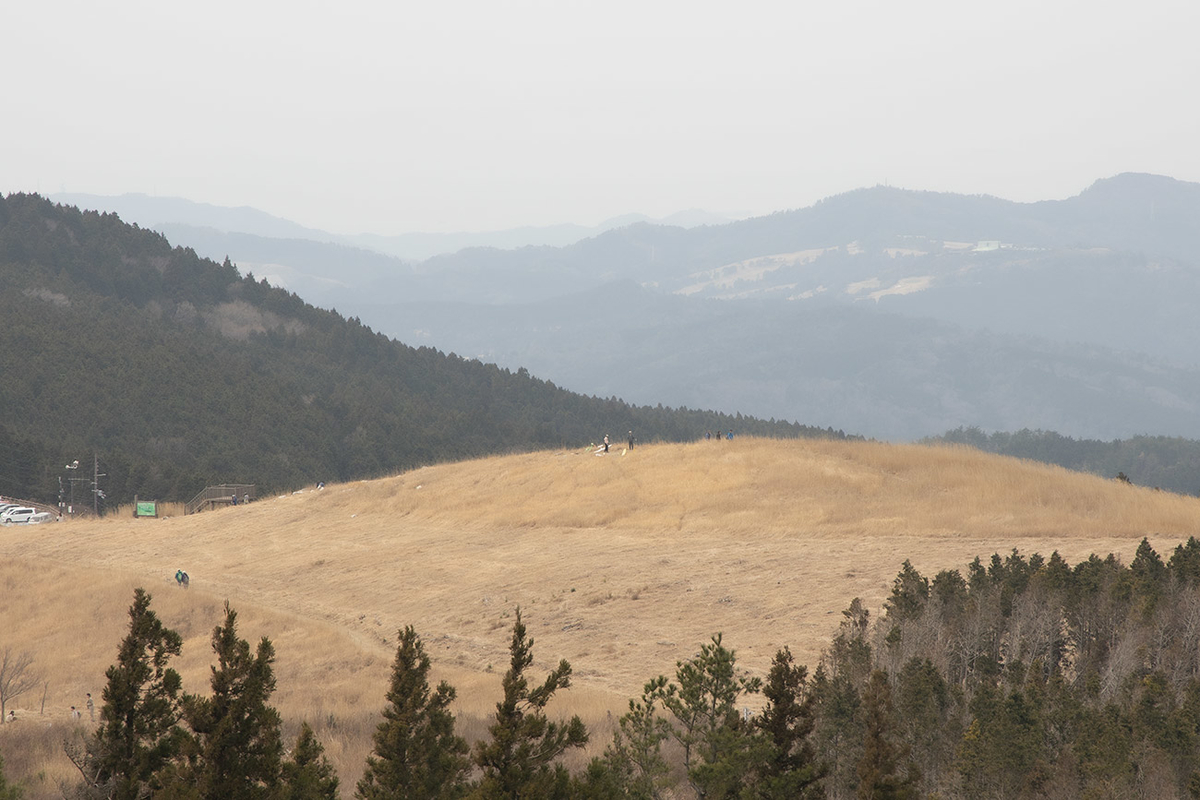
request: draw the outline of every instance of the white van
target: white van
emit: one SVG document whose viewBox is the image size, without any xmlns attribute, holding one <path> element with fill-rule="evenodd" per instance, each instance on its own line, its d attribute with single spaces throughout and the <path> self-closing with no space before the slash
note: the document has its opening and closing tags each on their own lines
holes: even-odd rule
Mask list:
<svg viewBox="0 0 1200 800">
<path fill-rule="evenodd" d="M 0 523 L 7 524 L 27 523 L 38 512 L 35 508 L 27 507 L 15 506 L 4 511 L 0 516 Z"/>
</svg>

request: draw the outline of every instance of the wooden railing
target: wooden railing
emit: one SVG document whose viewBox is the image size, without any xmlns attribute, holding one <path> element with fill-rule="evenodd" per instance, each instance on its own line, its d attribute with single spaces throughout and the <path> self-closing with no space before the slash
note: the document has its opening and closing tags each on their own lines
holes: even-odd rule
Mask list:
<svg viewBox="0 0 1200 800">
<path fill-rule="evenodd" d="M 236 503 L 243 503 L 248 495 L 250 500 L 256 499 L 255 484 L 224 484 L 206 487 L 185 505 L 185 514 L 191 514 L 217 506 L 226 506 Z"/>
<path fill-rule="evenodd" d="M 57 518 L 60 513 L 60 509 L 51 504 L 2 496 L 0 496 L 0 503 L 11 503 L 19 506 L 35 508 L 39 512 L 45 512 L 51 514 L 52 517 Z M 89 507 L 88 512 L 92 510 Z"/>
</svg>

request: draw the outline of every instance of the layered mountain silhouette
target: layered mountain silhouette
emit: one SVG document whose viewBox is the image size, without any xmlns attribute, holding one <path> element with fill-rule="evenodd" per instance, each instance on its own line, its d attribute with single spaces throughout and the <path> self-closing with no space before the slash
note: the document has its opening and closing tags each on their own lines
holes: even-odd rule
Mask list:
<svg viewBox="0 0 1200 800">
<path fill-rule="evenodd" d="M 413 263 L 334 243 L 217 231 L 201 235 L 179 229 L 180 241 L 293 289 L 316 305 L 336 308 L 391 336 L 537 374 L 585 394 L 616 395 L 638 402 L 695 405 L 840 428 L 889 439 L 912 439 L 967 425 L 990 430 L 1045 428 L 1075 436 L 1105 438 L 1149 434 L 1200 436 L 1195 353 L 1200 327 L 1192 308 L 1200 293 L 1200 185 L 1152 175 L 1126 174 L 1099 181 L 1075 197 L 1031 203 L 884 187 L 857 189 L 804 208 L 746 220 L 691 228 L 636 222 L 562 247 L 470 248 Z"/>
</svg>

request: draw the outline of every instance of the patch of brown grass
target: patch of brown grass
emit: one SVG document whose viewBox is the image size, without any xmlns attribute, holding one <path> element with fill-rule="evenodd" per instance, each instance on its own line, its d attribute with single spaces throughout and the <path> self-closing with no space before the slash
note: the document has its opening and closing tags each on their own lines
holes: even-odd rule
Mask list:
<svg viewBox="0 0 1200 800">
<path fill-rule="evenodd" d="M 85 725 L 64 720 L 50 721 L 40 718 L 20 716 L 15 723 L 0 725 L 0 751 L 3 755 L 5 775 L 9 782 L 25 784 L 24 797 L 28 800 L 63 797 L 60 787 L 73 785 L 78 782 L 78 773 L 63 754 L 63 742 L 80 735 L 87 729 Z"/>
<path fill-rule="evenodd" d="M 519 604 L 535 644 L 539 673 L 567 657 L 576 676 L 561 705 L 589 722 L 597 751 L 607 743 L 612 719 L 651 676 L 668 672 L 719 630 L 747 668 L 762 675 L 777 647 L 789 645 L 800 661 L 812 664 L 854 596 L 878 610 L 903 558 L 928 575 L 1017 547 L 1078 561 L 1093 552 L 1131 556 L 1143 535 L 1163 554 L 1197 530 L 1200 501 L 962 448 L 813 441 L 742 440 L 645 447 L 598 457 L 590 451 L 541 452 L 427 467 L 390 478 L 327 487 L 191 516 L 147 521 L 123 517 L 8 529 L 0 539 L 0 620 L 6 644 L 32 651 L 50 681 L 46 716 L 57 725 L 88 690 L 98 698 L 124 628 L 134 585 L 148 588 L 160 617 L 187 640 L 178 666 L 189 691 L 207 691 L 210 636 L 226 597 L 239 612 L 242 637 L 270 636 L 278 650 L 276 702 L 292 735 L 304 718 L 315 726 L 349 794 L 362 768 L 382 705 L 398 627 L 416 625 L 435 664 L 435 677 L 458 687 L 460 726 L 468 736 L 481 736 L 500 693 L 513 610 Z M 179 567 L 190 573 L 192 589 L 177 589 L 172 576 Z"/>
</svg>

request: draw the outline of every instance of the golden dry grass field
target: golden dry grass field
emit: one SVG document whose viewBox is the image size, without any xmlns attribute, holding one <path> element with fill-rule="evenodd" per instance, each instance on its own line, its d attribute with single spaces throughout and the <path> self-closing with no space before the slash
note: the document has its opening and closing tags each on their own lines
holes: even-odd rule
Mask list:
<svg viewBox="0 0 1200 800">
<path fill-rule="evenodd" d="M 977 555 L 1058 551 L 1073 564 L 1093 552 L 1130 558 L 1143 536 L 1166 558 L 1175 544 L 1200 531 L 1200 501 L 960 447 L 747 439 L 651 446 L 597 456 L 589 450 L 540 452 L 433 466 L 389 478 L 325 487 L 192 516 L 154 520 L 108 519 L 0 529 L 0 647 L 31 651 L 47 684 L 17 701 L 18 724 L 0 726 L 0 745 L 11 777 L 41 775 L 33 789 L 72 777 L 56 750 L 71 724 L 68 709 L 91 691 L 99 703 L 106 667 L 113 662 L 135 585 L 151 591 L 158 615 L 186 638 L 179 667 L 188 691 L 207 692 L 211 634 L 226 598 L 239 612 L 242 638 L 271 637 L 278 654 L 276 704 L 292 733 L 303 718 L 313 723 L 350 796 L 382 707 L 398 627 L 413 623 L 434 660 L 435 676 L 458 687 L 461 731 L 479 737 L 500 691 L 513 612 L 519 605 L 535 644 L 538 678 L 562 657 L 572 662 L 576 679 L 558 706 L 585 717 L 598 750 L 609 740 L 612 721 L 649 678 L 673 668 L 718 630 L 748 670 L 761 676 L 777 648 L 788 644 L 800 661 L 813 665 L 851 600 L 858 596 L 877 613 L 904 558 L 929 577 L 944 568 L 962 568 Z M 181 567 L 191 575 L 191 589 L 177 589 L 172 575 Z"/>
</svg>

